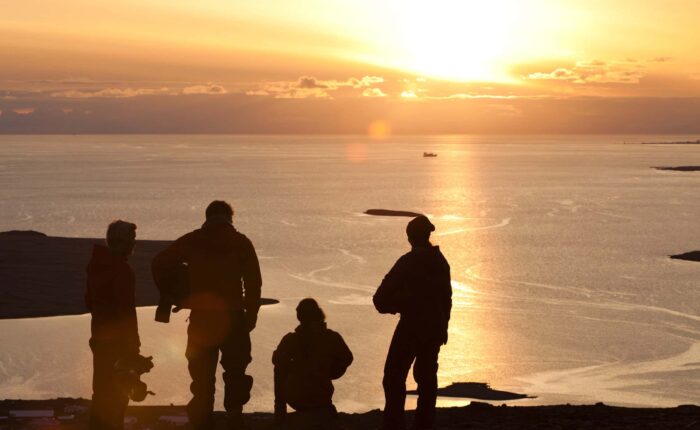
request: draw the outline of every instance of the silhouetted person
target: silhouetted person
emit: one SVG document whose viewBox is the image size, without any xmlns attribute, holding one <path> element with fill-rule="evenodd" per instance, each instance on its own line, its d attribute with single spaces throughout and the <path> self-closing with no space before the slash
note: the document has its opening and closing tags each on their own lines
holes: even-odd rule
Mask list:
<svg viewBox="0 0 700 430">
<path fill-rule="evenodd" d="M 182 264 L 187 264 L 190 295 L 181 305 L 191 310 L 189 321 L 186 355 L 192 382 L 190 388 L 193 396 L 186 409 L 193 429 L 213 429 L 213 411 L 217 362 L 220 352 L 225 386 L 224 405 L 228 415 L 228 424 L 231 429 L 247 428 L 243 423 L 242 408 L 249 401 L 253 378 L 245 373 L 251 358 L 250 332 L 255 328 L 260 302 L 262 280 L 257 256 L 252 243 L 246 236 L 238 232 L 232 224 L 233 208 L 225 201 L 214 201 L 206 208 L 206 220 L 201 228 L 181 237 L 154 258 L 152 265 L 154 279 L 161 291 L 168 288 L 168 281 L 173 273 L 181 269 Z"/>
<path fill-rule="evenodd" d="M 385 395 L 384 430 L 402 430 L 406 428 L 404 413 L 406 390 L 406 379 L 412 364 L 414 364 L 414 377 L 418 386 L 418 402 L 413 429 L 431 429 L 434 423 L 437 386 L 438 355 L 441 346 L 447 342 L 447 333 L 451 307 L 450 267 L 440 250 L 429 242 L 430 234 L 436 229 L 426 216 L 418 216 L 408 223 L 406 231 L 412 249 L 398 260 L 383 280 L 373 299 L 376 309 L 381 313 L 400 314 L 400 320 L 394 333 L 386 361 L 383 382 Z"/>
<path fill-rule="evenodd" d="M 274 365 L 275 420 L 279 427 L 286 422 L 287 403 L 296 411 L 310 415 L 308 423 L 317 428 L 326 430 L 333 427 L 336 410 L 332 403 L 333 387 L 332 381 L 341 377 L 353 361 L 353 355 L 340 334 L 327 328 L 323 311 L 314 299 L 306 298 L 299 303 L 296 310 L 300 324 L 295 331 L 284 336 L 273 355 L 272 361 Z"/>
<path fill-rule="evenodd" d="M 134 274 L 126 259 L 134 250 L 136 225 L 122 220 L 109 224 L 106 238 L 107 246 L 95 245 L 87 269 L 87 288 L 85 298 L 87 306 L 92 315 L 90 345 L 93 355 L 93 392 L 89 428 L 93 430 L 123 429 L 124 414 L 129 398 L 129 394 L 120 383 L 116 368 L 118 362 L 132 361 L 139 354 L 140 344 L 135 306 L 135 283 Z"/>
</svg>

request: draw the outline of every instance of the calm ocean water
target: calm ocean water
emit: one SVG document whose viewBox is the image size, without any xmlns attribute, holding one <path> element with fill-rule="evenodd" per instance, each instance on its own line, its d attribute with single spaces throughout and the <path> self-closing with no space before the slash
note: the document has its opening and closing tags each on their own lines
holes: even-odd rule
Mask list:
<svg viewBox="0 0 700 430">
<path fill-rule="evenodd" d="M 336 387 L 336 402 L 341 410 L 359 411 L 382 406 L 381 370 L 396 318 L 375 313 L 370 296 L 394 260 L 409 249 L 403 235 L 406 219 L 363 216 L 367 208 L 404 209 L 428 213 L 438 228 L 434 239 L 451 263 L 455 296 L 449 342 L 441 353 L 440 385 L 461 381 L 489 382 L 495 387 L 539 396 L 516 404 L 607 402 L 612 404 L 669 406 L 700 401 L 700 264 L 668 260 L 667 255 L 700 248 L 700 173 L 660 172 L 649 167 L 700 164 L 700 146 L 621 145 L 623 141 L 664 140 L 660 137 L 580 136 L 518 137 L 396 137 L 378 142 L 362 137 L 122 136 L 0 136 L 0 230 L 32 229 L 59 236 L 100 237 L 111 219 L 121 218 L 136 222 L 140 239 L 173 239 L 201 225 L 205 204 L 218 197 L 234 203 L 236 226 L 253 240 L 261 257 L 265 296 L 281 299 L 281 305 L 265 307 L 253 336 L 254 361 L 250 368 L 256 380 L 249 410 L 272 410 L 271 354 L 283 334 L 295 327 L 294 307 L 301 297 L 316 296 L 327 311 L 329 327 L 342 333 L 355 353 L 356 361 Z M 40 398 L 90 395 L 89 316 L 0 321 L 0 398 Z M 169 326 L 152 322 L 153 309 L 141 309 L 140 318 L 143 353 L 155 355 L 156 369 L 145 378 L 157 395 L 149 404 L 184 403 L 188 398 L 188 378 L 184 356 L 186 315 L 179 314 Z M 438 158 L 422 158 L 423 150 L 439 153 Z"/>
</svg>

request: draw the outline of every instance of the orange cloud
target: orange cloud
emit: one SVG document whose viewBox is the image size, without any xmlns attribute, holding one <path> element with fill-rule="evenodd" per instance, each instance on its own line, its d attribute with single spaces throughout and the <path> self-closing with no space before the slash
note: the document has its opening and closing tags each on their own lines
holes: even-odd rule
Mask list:
<svg viewBox="0 0 700 430">
<path fill-rule="evenodd" d="M 276 98 L 289 98 L 293 99 L 308 98 L 332 98 L 330 92 L 343 88 L 362 89 L 384 82 L 383 77 L 373 76 L 365 76 L 361 78 L 350 78 L 344 81 L 338 80 L 322 80 L 312 76 L 303 76 L 295 81 L 281 81 L 267 82 L 254 89 L 248 90 L 245 94 L 255 96 L 270 96 Z M 378 93 L 374 92 L 375 98 Z"/>
<path fill-rule="evenodd" d="M 91 98 L 130 98 L 139 96 L 154 95 L 173 94 L 173 91 L 165 87 L 161 88 L 141 88 L 137 89 L 131 88 L 108 88 L 96 90 L 71 90 L 59 91 L 51 93 L 51 97 L 76 99 Z"/>
<path fill-rule="evenodd" d="M 600 84 L 607 83 L 630 84 L 637 84 L 645 75 L 645 64 L 632 60 L 607 62 L 605 61 L 578 61 L 575 66 L 570 68 L 558 68 L 550 72 L 537 72 L 529 74 L 527 78 L 531 80 L 552 80 L 565 81 L 577 84 Z"/>
<path fill-rule="evenodd" d="M 199 85 L 189 86 L 182 89 L 182 94 L 188 95 L 197 94 L 215 95 L 226 94 L 227 90 L 222 86 L 210 83 L 205 85 Z"/>
<path fill-rule="evenodd" d="M 374 87 L 372 88 L 368 88 L 363 91 L 362 94 L 365 97 L 386 97 L 387 95 L 381 89 Z"/>
</svg>

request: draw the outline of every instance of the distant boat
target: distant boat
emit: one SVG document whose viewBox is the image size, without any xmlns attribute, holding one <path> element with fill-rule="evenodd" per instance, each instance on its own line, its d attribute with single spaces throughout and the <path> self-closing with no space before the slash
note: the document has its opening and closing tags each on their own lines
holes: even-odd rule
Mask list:
<svg viewBox="0 0 700 430">
<path fill-rule="evenodd" d="M 437 157 L 438 155 L 436 153 L 428 152 L 424 152 L 423 155 L 423 157 Z"/>
</svg>

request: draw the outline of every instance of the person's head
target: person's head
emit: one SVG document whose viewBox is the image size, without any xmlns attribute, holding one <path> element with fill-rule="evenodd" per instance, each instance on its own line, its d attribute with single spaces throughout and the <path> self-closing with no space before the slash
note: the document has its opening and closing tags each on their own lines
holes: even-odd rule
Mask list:
<svg viewBox="0 0 700 430">
<path fill-rule="evenodd" d="M 325 322 L 325 315 L 323 311 L 319 306 L 315 299 L 307 298 L 300 301 L 296 309 L 297 318 L 302 325 L 308 324 L 321 323 Z"/>
<path fill-rule="evenodd" d="M 215 200 L 208 205 L 205 212 L 207 220 L 223 219 L 231 223 L 234 212 L 230 204 L 224 201 L 220 200 Z"/>
<path fill-rule="evenodd" d="M 117 255 L 127 256 L 132 254 L 134 249 L 137 225 L 120 219 L 111 223 L 108 227 L 106 237 L 106 242 L 109 249 Z"/>
<path fill-rule="evenodd" d="M 429 241 L 431 232 L 435 231 L 435 226 L 431 223 L 427 217 L 423 215 L 419 215 L 410 221 L 407 225 L 406 232 L 409 243 L 413 246 L 426 246 L 431 242 Z"/>
</svg>

